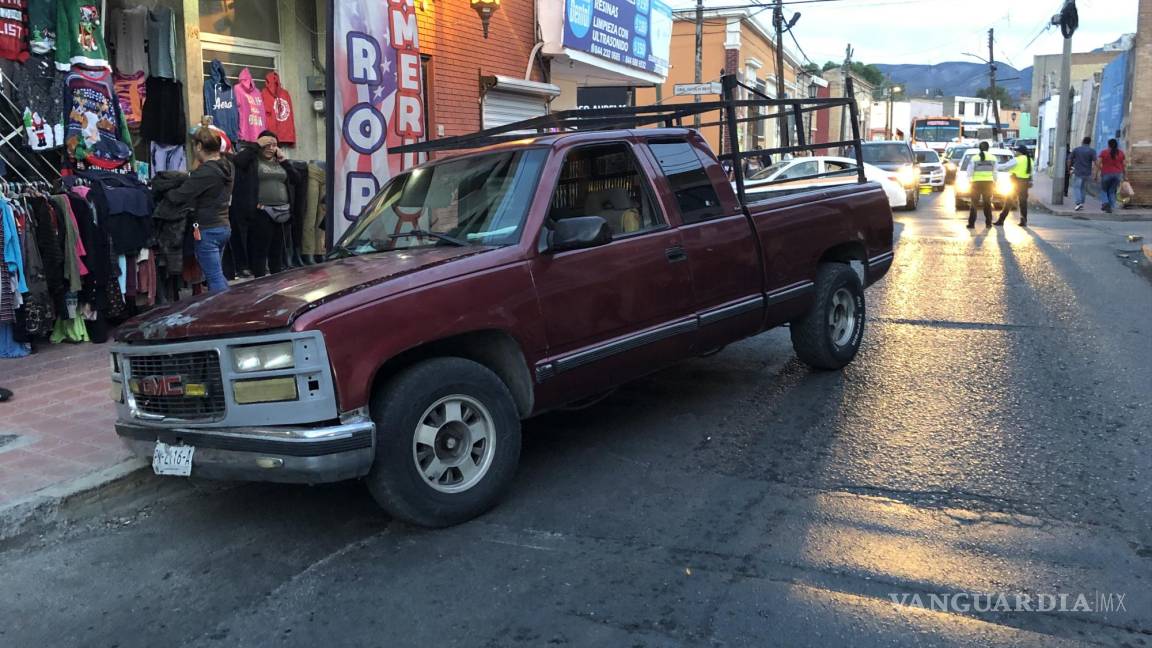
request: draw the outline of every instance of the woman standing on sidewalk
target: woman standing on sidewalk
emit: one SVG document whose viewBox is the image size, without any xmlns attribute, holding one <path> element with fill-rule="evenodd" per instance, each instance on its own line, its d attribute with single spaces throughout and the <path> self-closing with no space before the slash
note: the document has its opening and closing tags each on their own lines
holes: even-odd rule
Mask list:
<svg viewBox="0 0 1152 648">
<path fill-rule="evenodd" d="M 1101 184 L 1101 192 L 1102 210 L 1107 213 L 1111 213 L 1117 204 L 1117 191 L 1125 176 L 1125 153 L 1119 148 L 1117 139 L 1113 138 L 1108 141 L 1108 147 L 1099 154 L 1096 167 L 1096 173 Z"/>
<path fill-rule="evenodd" d="M 177 205 L 190 205 L 193 209 L 191 216 L 195 233 L 194 253 L 207 281 L 209 292 L 217 292 L 227 290 L 229 286 L 223 274 L 221 258 L 230 238 L 229 210 L 234 180 L 234 170 L 231 162 L 221 157 L 221 137 L 210 128 L 202 127 L 192 136 L 194 153 L 199 164 L 182 184 L 165 195 L 165 200 Z"/>
</svg>

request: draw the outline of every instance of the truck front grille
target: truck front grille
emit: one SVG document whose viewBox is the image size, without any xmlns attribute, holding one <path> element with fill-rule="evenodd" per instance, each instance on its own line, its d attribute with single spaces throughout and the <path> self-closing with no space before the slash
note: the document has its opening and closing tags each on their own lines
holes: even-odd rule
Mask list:
<svg viewBox="0 0 1152 648">
<path fill-rule="evenodd" d="M 143 414 L 183 420 L 199 420 L 223 418 L 226 408 L 223 383 L 217 351 L 201 351 L 188 353 L 126 357 L 129 388 L 133 395 L 136 409 Z"/>
</svg>

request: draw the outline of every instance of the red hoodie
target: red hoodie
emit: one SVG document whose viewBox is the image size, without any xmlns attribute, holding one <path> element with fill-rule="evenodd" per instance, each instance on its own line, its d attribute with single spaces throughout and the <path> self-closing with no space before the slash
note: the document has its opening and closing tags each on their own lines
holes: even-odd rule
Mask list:
<svg viewBox="0 0 1152 648">
<path fill-rule="evenodd" d="M 267 129 L 275 133 L 280 143 L 290 145 L 295 144 L 296 139 L 295 135 L 294 110 L 291 97 L 287 91 L 281 86 L 278 74 L 274 71 L 267 73 L 265 78 L 266 84 L 262 92 L 263 101 L 265 109 Z"/>
</svg>

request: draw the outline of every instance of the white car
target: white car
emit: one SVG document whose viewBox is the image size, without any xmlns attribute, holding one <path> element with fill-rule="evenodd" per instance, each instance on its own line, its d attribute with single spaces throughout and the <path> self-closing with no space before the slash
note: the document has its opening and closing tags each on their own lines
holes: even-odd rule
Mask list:
<svg viewBox="0 0 1152 648">
<path fill-rule="evenodd" d="M 812 187 L 842 184 L 855 181 L 856 162 L 853 158 L 830 156 L 798 157 L 781 161 L 748 175 L 745 179 L 745 189 L 747 193 L 782 192 L 791 192 Z M 873 165 L 864 163 L 865 176 L 868 181 L 877 182 L 883 187 L 891 208 L 896 209 L 905 207 L 907 199 L 905 191 L 901 184 L 889 178 L 889 173 Z M 811 177 L 837 172 L 844 174 L 821 177 Z"/>
<path fill-rule="evenodd" d="M 946 173 L 940 157 L 934 150 L 928 149 L 914 149 L 920 169 L 920 182 L 921 186 L 930 186 L 933 191 L 943 191 L 945 184 L 945 179 Z"/>
</svg>

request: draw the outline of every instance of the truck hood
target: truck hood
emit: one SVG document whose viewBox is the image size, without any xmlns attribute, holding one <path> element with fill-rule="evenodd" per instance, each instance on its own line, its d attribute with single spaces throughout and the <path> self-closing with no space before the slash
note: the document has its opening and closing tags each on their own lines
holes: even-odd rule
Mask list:
<svg viewBox="0 0 1152 648">
<path fill-rule="evenodd" d="M 470 246 L 466 247 L 427 247 L 352 257 L 291 270 L 234 286 L 226 292 L 203 295 L 160 308 L 130 320 L 116 330 L 116 340 L 133 343 L 250 334 L 265 330 L 287 328 L 300 314 L 322 303 L 360 289 L 420 270 L 493 249 L 489 247 Z"/>
</svg>

